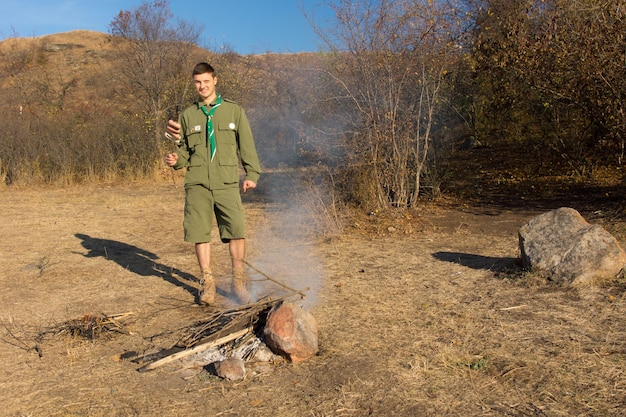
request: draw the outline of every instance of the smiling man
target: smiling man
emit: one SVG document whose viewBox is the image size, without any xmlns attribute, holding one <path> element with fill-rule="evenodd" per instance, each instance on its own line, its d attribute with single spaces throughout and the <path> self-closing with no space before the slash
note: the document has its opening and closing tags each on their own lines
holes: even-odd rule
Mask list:
<svg viewBox="0 0 626 417">
<path fill-rule="evenodd" d="M 214 69 L 210 64 L 203 62 L 193 67 L 192 78 L 200 99 L 182 111 L 177 121 L 169 120 L 166 129 L 178 142 L 177 152 L 166 154 L 165 161 L 167 165 L 176 169 L 186 168 L 185 183 L 184 240 L 195 244 L 195 252 L 200 267 L 202 287 L 199 293 L 199 303 L 214 304 L 216 289 L 211 267 L 211 230 L 214 218 L 216 218 L 221 241 L 229 244 L 233 275 L 231 291 L 241 304 L 250 302 L 244 274 L 245 240 L 244 215 L 239 186 L 239 157 L 245 172 L 242 188 L 245 192 L 256 187 L 261 171 L 250 126 L 241 106 L 221 96 L 216 89 L 218 79 Z"/>
</svg>

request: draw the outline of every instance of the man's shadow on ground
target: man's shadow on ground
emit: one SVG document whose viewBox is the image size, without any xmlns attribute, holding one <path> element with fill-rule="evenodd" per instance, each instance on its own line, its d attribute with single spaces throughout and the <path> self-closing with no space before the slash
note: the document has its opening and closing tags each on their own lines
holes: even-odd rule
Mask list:
<svg viewBox="0 0 626 417">
<path fill-rule="evenodd" d="M 198 290 L 184 281 L 197 282 L 197 278 L 191 274 L 182 271 L 176 268 L 158 262 L 158 255 L 132 245 L 117 241 L 106 239 L 95 238 L 84 234 L 76 233 L 75 236 L 80 239 L 82 246 L 89 251 L 84 256 L 90 258 L 101 257 L 114 262 L 133 273 L 146 277 L 151 276 L 159 277 L 167 282 L 182 288 L 195 296 Z"/>
<path fill-rule="evenodd" d="M 459 264 L 474 269 L 482 269 L 494 272 L 512 272 L 520 269 L 520 261 L 518 258 L 508 257 L 493 257 L 457 252 L 436 252 L 431 255 L 438 260 Z"/>
</svg>

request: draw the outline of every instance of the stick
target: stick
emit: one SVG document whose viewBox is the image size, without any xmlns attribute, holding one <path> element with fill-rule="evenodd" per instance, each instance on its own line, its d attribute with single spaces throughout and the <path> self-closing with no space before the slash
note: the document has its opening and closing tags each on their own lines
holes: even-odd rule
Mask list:
<svg viewBox="0 0 626 417">
<path fill-rule="evenodd" d="M 242 259 L 243 262 L 255 271 L 263 276 L 269 280 L 281 286 L 286 289 L 298 294 L 304 299 L 307 295 L 302 291 L 300 291 L 290 287 L 283 283 L 277 280 L 272 278 L 266 274 L 256 268 L 247 261 L 244 259 Z"/>
<path fill-rule="evenodd" d="M 501 311 L 508 311 L 525 307 L 529 306 L 525 304 L 522 305 L 519 305 L 510 307 L 502 308 L 498 309 Z"/>
<path fill-rule="evenodd" d="M 146 365 L 138 369 L 139 372 L 143 372 L 154 369 L 168 363 L 208 349 L 217 346 L 230 342 L 244 335 L 253 329 L 251 326 L 218 339 L 214 341 L 195 346 L 193 348 L 178 352 Z"/>
</svg>

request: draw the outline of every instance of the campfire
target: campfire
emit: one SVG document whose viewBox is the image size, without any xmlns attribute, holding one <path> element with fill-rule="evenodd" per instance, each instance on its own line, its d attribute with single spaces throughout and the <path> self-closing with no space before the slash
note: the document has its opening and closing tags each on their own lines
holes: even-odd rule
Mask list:
<svg viewBox="0 0 626 417">
<path fill-rule="evenodd" d="M 142 365 L 138 370 L 142 372 L 148 371 L 178 360 L 212 350 L 212 357 L 205 357 L 208 363 L 213 356 L 219 360 L 231 356 L 236 353 L 246 359 L 254 354 L 255 349 L 260 345 L 258 337 L 266 321 L 269 311 L 277 305 L 285 301 L 288 297 L 264 300 L 232 309 L 214 312 L 205 319 L 192 324 L 182 330 L 183 336 L 172 346 L 161 351 L 132 359 L 136 363 Z"/>
<path fill-rule="evenodd" d="M 311 315 L 289 300 L 295 297 L 305 298 L 305 292 L 294 289 L 260 271 L 246 262 L 249 267 L 268 280 L 286 290 L 287 294 L 280 297 L 269 296 L 258 301 L 231 309 L 215 311 L 207 317 L 184 328 L 181 336 L 174 345 L 155 353 L 133 358 L 132 361 L 141 365 L 138 371 L 142 372 L 149 371 L 169 363 L 193 356 L 201 363 L 213 364 L 217 374 L 230 379 L 242 377 L 245 373 L 243 362 L 258 356 L 260 352 L 267 352 L 284 357 L 295 363 L 305 360 L 318 352 L 317 323 Z M 232 368 L 238 368 L 242 371 L 232 372 Z"/>
</svg>

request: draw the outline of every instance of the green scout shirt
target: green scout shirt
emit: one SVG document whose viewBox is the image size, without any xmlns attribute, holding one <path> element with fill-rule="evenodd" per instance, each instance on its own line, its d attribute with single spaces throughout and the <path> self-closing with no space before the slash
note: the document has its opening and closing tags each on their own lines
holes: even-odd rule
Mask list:
<svg viewBox="0 0 626 417">
<path fill-rule="evenodd" d="M 181 126 L 181 141 L 177 149 L 178 159 L 174 169 L 188 168 L 185 177 L 185 185 L 203 185 L 210 189 L 221 189 L 239 186 L 239 156 L 246 175 L 246 179 L 257 183 L 261 172 L 251 129 L 244 111 L 241 106 L 227 99 L 224 99 L 213 115 L 213 124 L 215 132 L 216 152 L 214 159 L 210 161 L 208 141 L 206 128 L 207 118 L 200 108 L 200 103 L 196 102 L 183 110 L 179 117 L 179 122 Z M 216 103 L 215 99 L 209 106 L 213 107 Z"/>
</svg>

